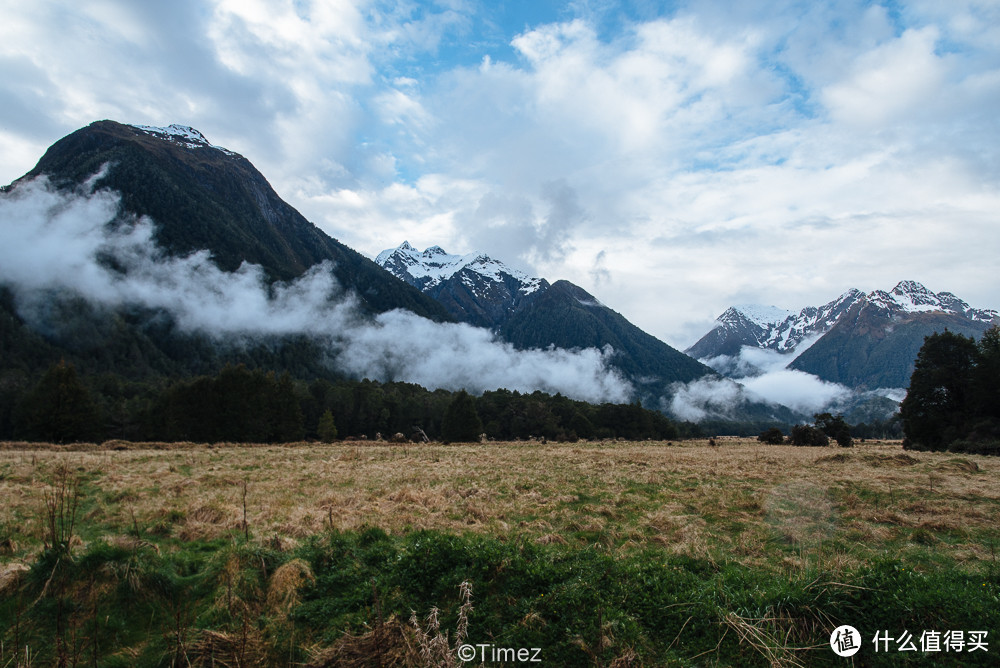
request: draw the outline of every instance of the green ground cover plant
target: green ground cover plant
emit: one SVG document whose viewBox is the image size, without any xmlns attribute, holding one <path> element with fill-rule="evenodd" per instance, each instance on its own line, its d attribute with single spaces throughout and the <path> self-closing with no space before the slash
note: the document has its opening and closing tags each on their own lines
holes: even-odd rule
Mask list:
<svg viewBox="0 0 1000 668">
<path fill-rule="evenodd" d="M 828 646 L 831 629 L 849 623 L 863 633 L 862 665 L 989 665 L 1000 623 L 1000 570 L 996 562 L 998 485 L 991 458 L 903 452 L 899 444 L 859 444 L 854 449 L 762 446 L 755 442 L 720 439 L 718 443 L 489 444 L 472 446 L 303 444 L 286 448 L 118 443 L 42 450 L 7 443 L 0 448 L 0 488 L 8 502 L 0 512 L 0 666 L 165 666 L 177 665 L 394 666 L 459 665 L 458 638 L 483 647 L 486 665 L 517 665 L 489 659 L 494 648 L 537 648 L 544 666 L 844 665 Z M 987 630 L 990 653 L 875 652 L 870 637 L 881 629 L 895 637 L 905 631 Z"/>
</svg>

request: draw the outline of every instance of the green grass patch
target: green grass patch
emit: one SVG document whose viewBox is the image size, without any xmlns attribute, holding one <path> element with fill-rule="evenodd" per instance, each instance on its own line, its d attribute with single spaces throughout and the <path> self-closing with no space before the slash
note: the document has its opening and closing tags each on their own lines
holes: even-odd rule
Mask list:
<svg viewBox="0 0 1000 668">
<path fill-rule="evenodd" d="M 870 638 L 876 631 L 989 630 L 1000 628 L 1000 569 L 974 574 L 887 559 L 838 574 L 812 569 L 792 575 L 645 548 L 622 553 L 592 546 L 554 545 L 435 531 L 411 531 L 397 536 L 374 528 L 353 532 L 333 532 L 314 536 L 287 553 L 260 543 L 226 540 L 156 546 L 141 540 L 127 545 L 96 541 L 77 552 L 46 551 L 7 589 L 0 605 L 4 666 L 28 650 L 37 665 L 53 665 L 63 659 L 83 665 L 167 666 L 186 657 L 193 665 L 234 664 L 307 665 L 319 652 L 365 641 L 376 627 L 386 629 L 385 644 L 404 637 L 412 611 L 422 620 L 432 608 L 439 608 L 441 629 L 457 628 L 461 582 L 472 583 L 472 610 L 468 615 L 468 641 L 504 647 L 539 647 L 545 665 L 607 665 L 619 658 L 645 665 L 770 665 L 774 661 L 812 665 L 842 665 L 828 647 L 829 634 L 838 624 L 852 624 L 865 635 L 864 665 L 896 665 L 904 656 L 871 652 Z M 968 665 L 976 656 L 942 653 L 932 658 L 935 665 Z M 280 579 L 292 571 L 300 575 L 290 586 Z M 392 647 L 386 644 L 384 657 L 388 666 Z"/>
</svg>

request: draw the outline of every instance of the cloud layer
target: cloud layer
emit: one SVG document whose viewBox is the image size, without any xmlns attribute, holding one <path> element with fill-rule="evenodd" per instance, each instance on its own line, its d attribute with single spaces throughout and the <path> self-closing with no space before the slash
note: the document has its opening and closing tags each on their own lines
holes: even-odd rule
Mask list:
<svg viewBox="0 0 1000 668">
<path fill-rule="evenodd" d="M 996 213 L 1000 206 L 1000 4 L 983 0 L 870 2 L 866 0 L 679 2 L 661 10 L 646 2 L 540 4 L 528 14 L 512 14 L 519 3 L 268 0 L 152 3 L 39 1 L 8 6 L 0 30 L 0 150 L 6 182 L 24 173 L 56 138 L 101 117 L 154 125 L 187 124 L 254 161 L 286 199 L 333 236 L 371 255 L 406 239 L 421 247 L 437 244 L 461 253 L 481 248 L 537 275 L 577 282 L 647 331 L 682 349 L 695 342 L 732 303 L 776 303 L 791 310 L 828 301 L 851 286 L 866 291 L 908 279 L 957 294 L 979 308 L 1000 306 L 993 274 L 1000 244 Z"/>
<path fill-rule="evenodd" d="M 806 416 L 844 404 L 856 394 L 845 386 L 823 380 L 811 374 L 786 367 L 817 339 L 802 341 L 793 354 L 783 354 L 776 351 L 746 346 L 735 356 L 721 356 L 700 360 L 728 378 L 706 377 L 687 384 L 675 385 L 666 408 L 675 415 L 686 420 L 697 421 L 707 417 L 735 419 L 742 405 L 748 402 L 760 402 L 777 406 L 784 406 Z"/>
<path fill-rule="evenodd" d="M 361 314 L 353 297 L 338 285 L 327 264 L 317 265 L 294 282 L 267 287 L 261 267 L 244 263 L 235 273 L 218 270 L 205 250 L 183 257 L 166 256 L 154 247 L 152 222 L 146 219 L 123 221 L 117 217 L 118 199 L 114 193 L 61 194 L 53 191 L 44 179 L 19 185 L 13 192 L 0 198 L 0 283 L 13 286 L 21 314 L 31 322 L 36 308 L 53 293 L 77 295 L 106 306 L 139 305 L 169 313 L 183 331 L 204 333 L 224 342 L 303 333 L 325 344 L 332 365 L 357 377 L 413 382 L 431 388 L 466 389 L 476 393 L 501 388 L 523 391 L 543 390 L 593 402 L 629 400 L 632 387 L 605 364 L 612 351 L 518 350 L 494 339 L 490 332 L 462 324 L 437 324 L 406 311 L 393 311 L 370 318 Z"/>
</svg>

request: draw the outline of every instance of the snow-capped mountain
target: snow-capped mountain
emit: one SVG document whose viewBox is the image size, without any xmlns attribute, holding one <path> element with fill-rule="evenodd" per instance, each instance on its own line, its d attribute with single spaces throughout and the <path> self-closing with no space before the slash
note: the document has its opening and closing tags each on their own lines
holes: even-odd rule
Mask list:
<svg viewBox="0 0 1000 668">
<path fill-rule="evenodd" d="M 868 303 L 874 308 L 882 309 L 893 314 L 904 313 L 920 313 L 941 312 L 965 317 L 975 322 L 992 323 L 998 316 L 998 311 L 991 309 L 974 309 L 950 292 L 934 293 L 916 281 L 901 281 L 891 292 L 875 291 L 866 295 Z"/>
<path fill-rule="evenodd" d="M 792 351 L 803 341 L 826 332 L 834 325 L 839 317 L 865 295 L 857 290 L 851 289 L 836 299 L 819 307 L 806 307 L 797 313 L 773 307 L 764 307 L 757 305 L 739 305 L 731 307 L 717 318 L 717 326 L 685 352 L 699 359 L 715 357 L 721 355 L 736 355 L 744 345 L 773 350 L 784 353 Z"/>
<path fill-rule="evenodd" d="M 548 283 L 543 279 L 533 278 L 494 259 L 483 253 L 472 253 L 464 255 L 451 255 L 436 245 L 419 252 L 405 240 L 399 247 L 383 251 L 376 257 L 376 263 L 399 277 L 424 290 L 429 290 L 464 270 L 478 274 L 495 282 L 503 281 L 508 276 L 513 278 L 521 284 L 519 290 L 528 295 Z"/>
<path fill-rule="evenodd" d="M 976 337 L 1000 318 L 996 309 L 974 309 L 950 292 L 934 293 L 916 281 L 902 281 L 890 291 L 877 290 L 866 294 L 853 288 L 821 307 L 806 307 L 797 313 L 789 312 L 783 319 L 781 310 L 774 307 L 733 306 L 718 317 L 716 326 L 685 352 L 699 359 L 739 356 L 745 346 L 795 354 L 788 367 L 815 374 L 823 379 L 856 387 L 905 387 L 924 336 L 945 329 Z M 800 345 L 805 341 L 810 343 L 807 350 Z"/>
<path fill-rule="evenodd" d="M 158 127 L 142 125 L 134 125 L 130 126 L 154 137 L 188 148 L 212 148 L 223 152 L 229 155 L 238 155 L 225 148 L 211 144 L 201 132 L 191 127 L 177 124 L 173 124 L 166 127 Z"/>
<path fill-rule="evenodd" d="M 397 277 L 435 298 L 457 319 L 479 326 L 496 329 L 516 310 L 538 293 L 547 289 L 550 284 L 543 279 L 532 277 L 482 253 L 459 255 L 450 254 L 437 245 L 419 252 L 405 240 L 399 247 L 382 251 L 376 258 L 376 263 Z"/>
<path fill-rule="evenodd" d="M 397 277 L 436 299 L 456 319 L 493 330 L 498 337 L 518 348 L 611 348 L 614 352 L 609 362 L 629 379 L 644 398 L 656 400 L 671 382 L 685 382 L 712 373 L 711 369 L 644 332 L 581 288 L 563 279 L 552 283 L 542 278 L 531 277 L 483 253 L 452 255 L 435 245 L 421 252 L 405 242 L 399 246 L 379 253 L 375 262 Z"/>
</svg>

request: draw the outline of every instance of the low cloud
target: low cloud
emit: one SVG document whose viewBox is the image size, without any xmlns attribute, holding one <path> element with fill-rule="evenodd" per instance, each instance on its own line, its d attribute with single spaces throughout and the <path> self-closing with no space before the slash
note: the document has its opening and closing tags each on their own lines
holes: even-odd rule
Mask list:
<svg viewBox="0 0 1000 668">
<path fill-rule="evenodd" d="M 552 349 L 520 351 L 494 338 L 489 331 L 462 324 L 438 324 L 399 309 L 372 317 L 362 313 L 354 296 L 336 282 L 327 263 L 314 266 L 296 281 L 268 286 L 260 266 L 245 263 L 234 273 L 217 269 L 207 250 L 182 257 L 166 256 L 153 242 L 153 222 L 147 219 L 120 219 L 117 195 L 106 191 L 66 194 L 55 192 L 44 179 L 22 184 L 0 199 L 0 282 L 13 287 L 21 316 L 33 323 L 39 307 L 53 294 L 78 294 L 89 301 L 109 307 L 140 305 L 170 314 L 183 331 L 204 333 L 223 343 L 264 337 L 303 334 L 325 343 L 332 366 L 353 376 L 418 383 L 429 388 L 466 389 L 475 393 L 500 388 L 523 391 L 543 390 L 589 401 L 627 401 L 633 388 L 606 363 L 613 351 Z"/>
<path fill-rule="evenodd" d="M 801 371 L 784 369 L 770 372 L 757 377 L 742 379 L 742 383 L 751 394 L 759 397 L 768 403 L 783 405 L 802 413 L 811 414 L 819 411 L 847 398 L 851 393 L 850 389 L 841 385 L 824 381 L 816 376 Z"/>
<path fill-rule="evenodd" d="M 745 388 L 731 379 L 715 377 L 704 377 L 685 384 L 678 383 L 671 386 L 669 399 L 663 398 L 661 407 L 670 414 L 682 420 L 697 422 L 710 418 L 733 419 L 738 408 L 750 400 Z"/>
<path fill-rule="evenodd" d="M 793 353 L 783 354 L 776 351 L 744 346 L 738 355 L 708 358 L 700 360 L 728 378 L 705 378 L 686 384 L 672 387 L 668 411 L 681 418 L 695 421 L 709 417 L 725 419 L 737 419 L 740 408 L 747 403 L 758 402 L 776 406 L 783 406 L 806 415 L 846 403 L 854 394 L 851 389 L 839 384 L 825 381 L 814 375 L 787 367 L 796 357 L 807 349 L 818 337 L 802 341 Z"/>
</svg>

